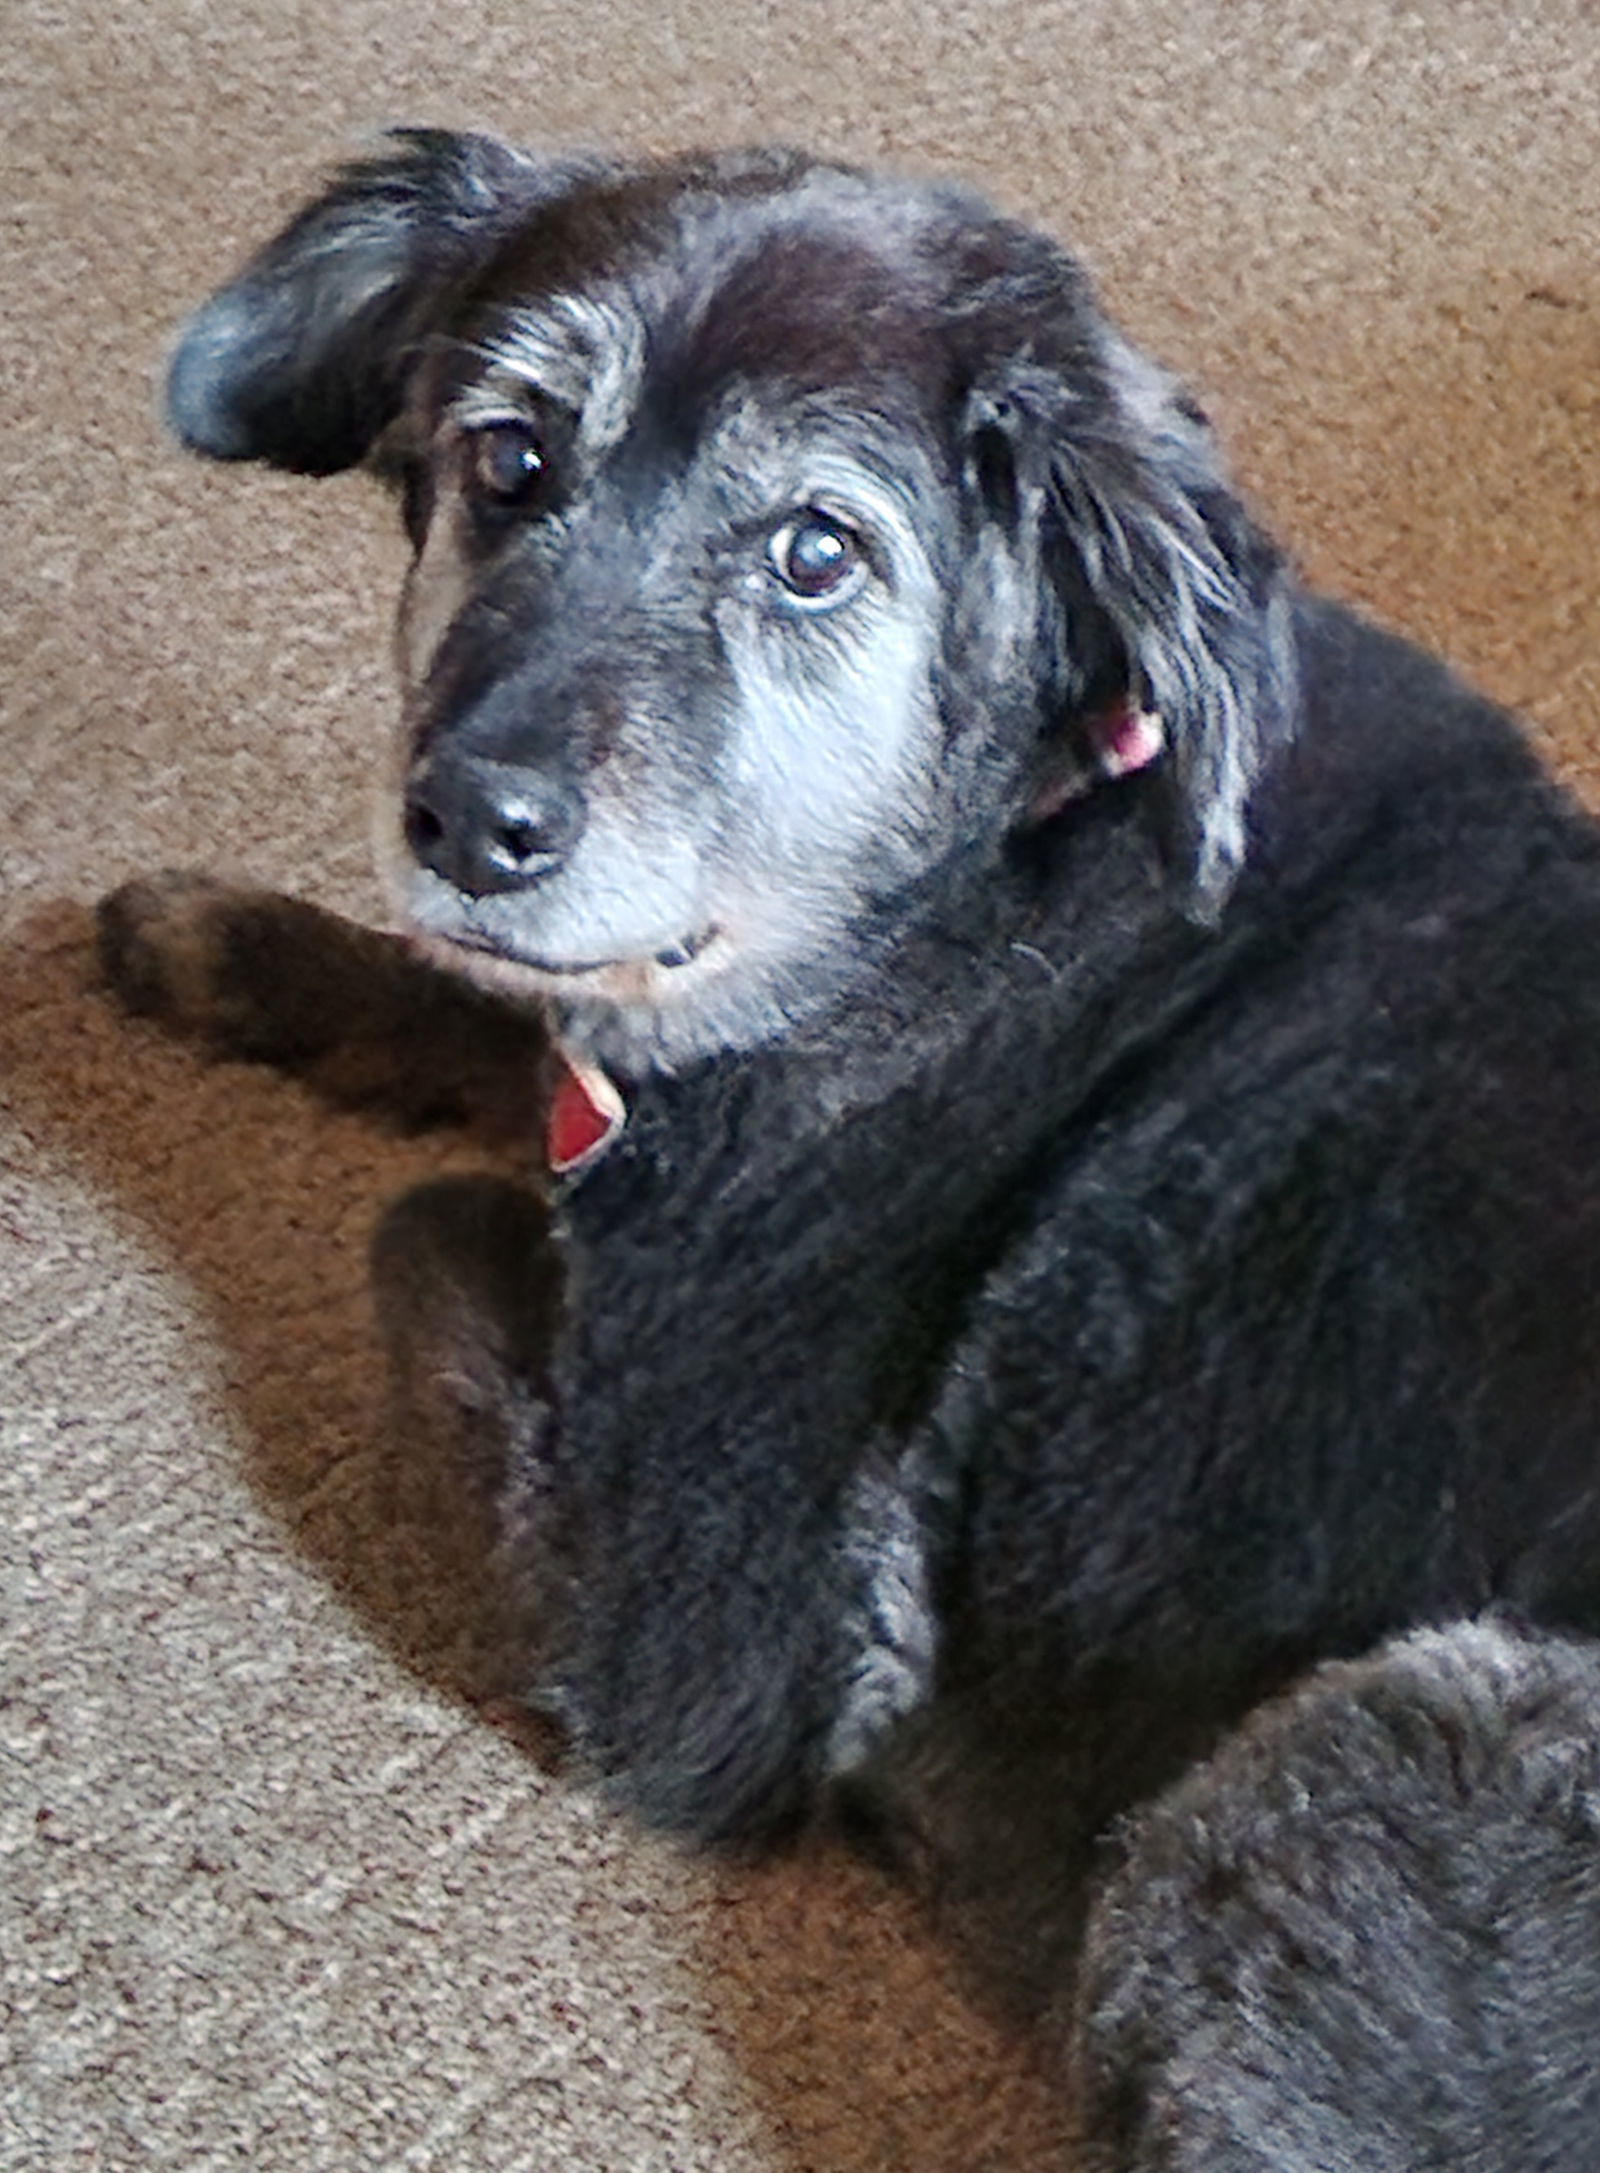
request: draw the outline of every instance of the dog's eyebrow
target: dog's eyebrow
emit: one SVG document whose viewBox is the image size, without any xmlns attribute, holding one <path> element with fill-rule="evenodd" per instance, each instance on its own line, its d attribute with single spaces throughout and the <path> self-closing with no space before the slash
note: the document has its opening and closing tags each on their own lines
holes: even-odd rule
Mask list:
<svg viewBox="0 0 1600 2173">
<path fill-rule="evenodd" d="M 542 300 L 538 305 L 512 305 L 479 347 L 489 366 L 484 376 L 462 390 L 450 411 L 459 419 L 490 419 L 514 407 L 517 391 L 530 389 L 578 414 L 581 437 L 596 452 L 619 440 L 634 410 L 645 364 L 645 334 L 637 312 L 621 300 L 565 292 Z"/>
<path fill-rule="evenodd" d="M 717 463 L 755 513 L 813 504 L 838 513 L 864 518 L 890 533 L 915 538 L 918 506 L 937 486 L 936 468 L 914 433 L 869 410 L 855 397 L 814 396 L 774 401 L 773 387 L 743 389 L 727 402 L 711 443 Z"/>
<path fill-rule="evenodd" d="M 465 374 L 466 362 L 457 363 L 458 380 L 441 409 L 445 419 L 466 426 L 516 419 L 526 413 L 530 393 L 537 392 L 546 397 L 556 397 L 550 387 L 525 372 L 511 369 L 493 346 L 477 342 L 461 343 L 461 353 L 475 368 L 470 376 Z"/>
</svg>

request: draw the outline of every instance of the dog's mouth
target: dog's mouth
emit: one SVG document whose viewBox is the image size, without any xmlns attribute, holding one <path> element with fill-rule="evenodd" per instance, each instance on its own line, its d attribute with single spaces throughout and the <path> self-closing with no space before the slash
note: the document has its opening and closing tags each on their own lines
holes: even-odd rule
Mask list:
<svg viewBox="0 0 1600 2173">
<path fill-rule="evenodd" d="M 728 946 L 722 930 L 714 924 L 694 934 L 663 944 L 653 952 L 573 961 L 550 959 L 479 928 L 421 932 L 416 940 L 435 958 L 453 958 L 469 967 L 480 960 L 498 979 L 511 974 L 546 993 L 587 991 L 625 1001 L 639 999 L 659 977 L 666 978 L 717 955 Z M 470 955 L 465 962 L 458 959 L 463 951 Z"/>
<path fill-rule="evenodd" d="M 667 971 L 676 971 L 694 962 L 717 939 L 718 929 L 710 927 L 691 937 L 665 945 L 651 954 L 651 963 Z M 637 962 L 626 959 L 591 961 L 569 966 L 558 965 L 540 960 L 525 961 L 541 970 L 564 976 L 579 976 L 608 971 Z"/>
</svg>

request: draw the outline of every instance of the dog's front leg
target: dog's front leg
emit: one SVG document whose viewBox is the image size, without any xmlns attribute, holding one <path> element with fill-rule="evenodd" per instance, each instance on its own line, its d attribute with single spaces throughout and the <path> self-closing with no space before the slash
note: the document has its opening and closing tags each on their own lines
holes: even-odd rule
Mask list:
<svg viewBox="0 0 1600 2173">
<path fill-rule="evenodd" d="M 466 1606 L 457 1624 L 480 1647 L 470 1667 L 478 1688 L 537 1705 L 542 1652 L 562 1602 L 563 1521 L 550 1484 L 549 1448 L 553 1416 L 548 1364 L 560 1317 L 564 1276 L 544 1201 L 523 1187 L 487 1175 L 442 1179 L 413 1189 L 387 1211 L 370 1251 L 375 1307 L 388 1354 L 403 1520 L 426 1534 L 428 1551 L 459 1589 Z"/>
<path fill-rule="evenodd" d="M 98 917 L 100 960 L 107 980 L 127 1007 L 200 1041 L 219 1055 L 264 1062 L 295 1073 L 337 1104 L 373 1107 L 409 1126 L 442 1121 L 483 1121 L 502 1129 L 525 1129 L 536 1120 L 545 1036 L 541 1021 L 422 961 L 405 942 L 279 893 L 233 886 L 183 871 L 132 881 L 102 900 Z"/>
</svg>

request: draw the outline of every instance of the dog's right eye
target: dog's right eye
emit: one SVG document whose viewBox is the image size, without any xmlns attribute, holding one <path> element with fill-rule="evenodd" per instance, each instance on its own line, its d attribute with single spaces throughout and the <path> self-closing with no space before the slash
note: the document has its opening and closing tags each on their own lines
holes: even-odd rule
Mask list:
<svg viewBox="0 0 1600 2173">
<path fill-rule="evenodd" d="M 508 510 L 532 509 L 547 493 L 550 479 L 550 460 L 544 440 L 530 422 L 507 420 L 482 426 L 473 433 L 470 451 L 469 487 L 483 502 Z"/>
</svg>

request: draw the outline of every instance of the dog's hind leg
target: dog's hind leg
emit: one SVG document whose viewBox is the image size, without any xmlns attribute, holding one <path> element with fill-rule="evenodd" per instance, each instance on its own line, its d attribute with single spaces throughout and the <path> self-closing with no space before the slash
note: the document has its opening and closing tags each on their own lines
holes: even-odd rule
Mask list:
<svg viewBox="0 0 1600 2173">
<path fill-rule="evenodd" d="M 373 1107 L 409 1126 L 445 1121 L 480 1121 L 502 1131 L 522 1132 L 537 1123 L 545 1037 L 540 1020 L 423 961 L 404 942 L 282 894 L 227 885 L 198 875 L 175 873 L 129 882 L 103 900 L 98 911 L 99 954 L 104 976 L 127 1007 L 193 1037 L 219 1055 L 263 1062 L 295 1073 L 335 1103 Z"/>
<path fill-rule="evenodd" d="M 1086 2173 L 1504 2173 L 1591 2173 L 1600 2159 L 1600 1646 L 1527 1635 L 1490 1620 L 1415 1634 L 1360 1662 L 1331 1664 L 1255 1716 L 1215 1756 L 1134 1821 L 1092 1917 L 1068 2037 Z"/>
</svg>

